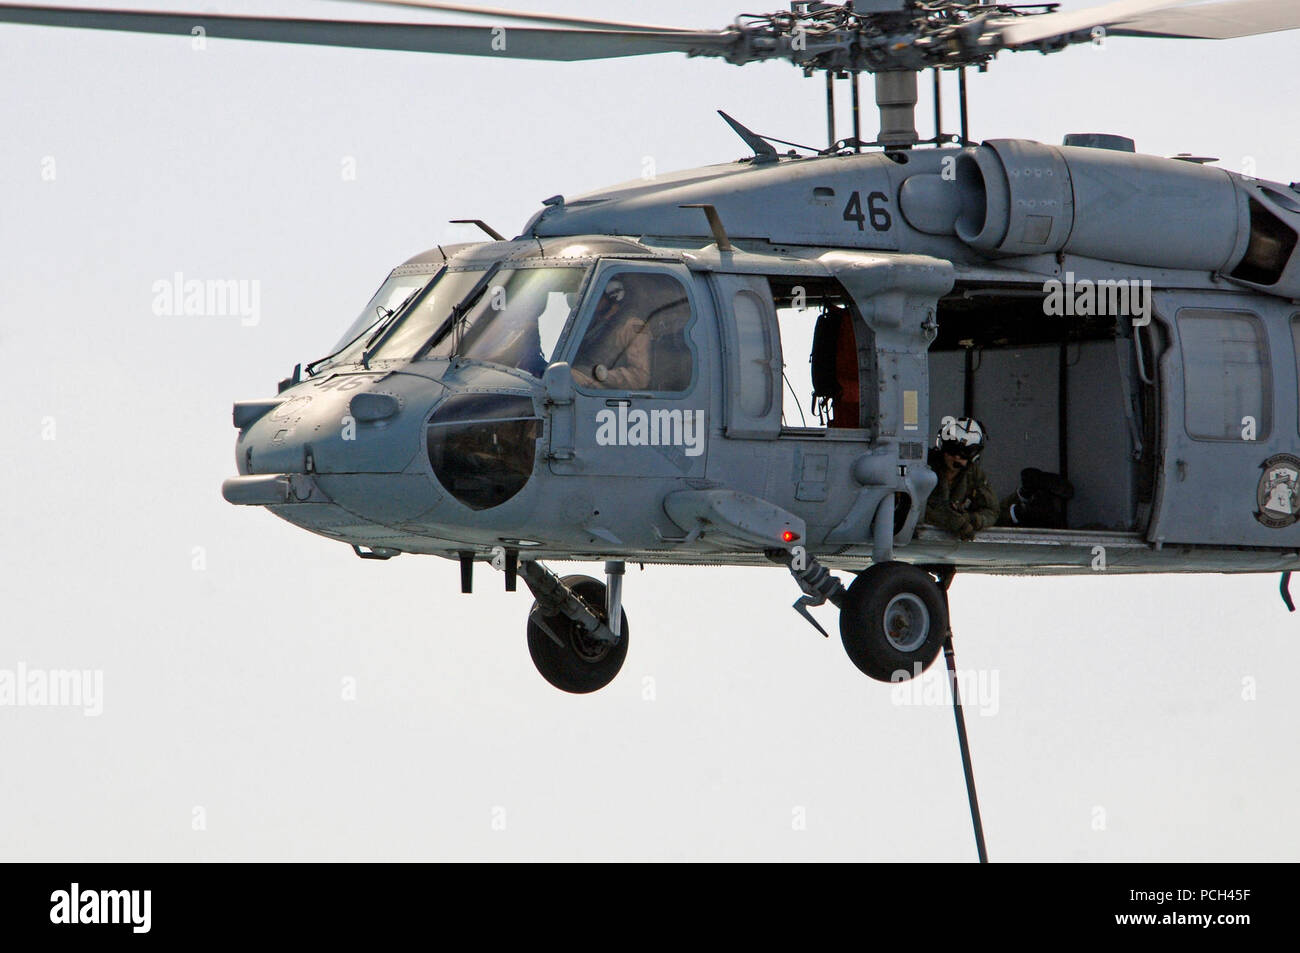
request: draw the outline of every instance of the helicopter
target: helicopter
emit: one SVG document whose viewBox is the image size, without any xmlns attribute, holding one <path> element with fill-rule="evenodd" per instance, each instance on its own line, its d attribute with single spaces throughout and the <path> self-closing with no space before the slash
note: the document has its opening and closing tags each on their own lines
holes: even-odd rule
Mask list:
<svg viewBox="0 0 1300 953">
<path fill-rule="evenodd" d="M 723 114 L 751 154 L 732 162 L 545 200 L 513 240 L 475 219 L 488 241 L 433 247 L 396 267 L 333 347 L 280 381 L 275 396 L 235 404 L 236 472 L 221 488 L 228 503 L 258 507 L 374 561 L 421 553 L 457 561 L 464 593 L 483 564 L 532 592 L 526 643 L 541 676 L 566 693 L 593 693 L 617 677 L 630 643 L 622 587 L 627 563 L 783 567 L 801 594 L 794 608 L 818 630 L 809 608 L 833 604 L 850 661 L 877 681 L 914 678 L 937 658 L 949 629 L 946 588 L 955 572 L 1032 575 L 1193 572 L 1283 572 L 1300 567 L 1300 425 L 1296 400 L 1300 327 L 1300 186 L 1231 173 L 1198 156 L 1142 156 L 1133 141 L 1103 133 L 1072 135 L 1060 146 L 1015 139 L 971 140 L 966 119 L 966 70 L 985 70 L 1000 53 L 1053 52 L 1102 37 L 1221 39 L 1300 28 L 1300 10 L 1276 0 L 1131 0 L 1068 13 L 1055 5 L 906 0 L 792 3 L 788 12 L 743 17 L 715 32 L 402 0 L 384 3 L 536 24 L 516 27 L 294 19 L 0 4 L 0 22 L 551 61 L 676 53 L 744 64 L 779 59 L 826 78 L 829 146 L 819 150 L 761 135 Z M 939 480 L 927 452 L 959 418 L 978 418 L 992 438 L 983 464 L 995 486 L 1026 491 L 1029 473 L 1050 474 L 1069 486 L 1050 520 L 984 528 L 966 541 L 925 523 L 926 503 Z M 962 130 L 922 139 L 915 123 L 923 72 L 960 75 Z M 851 84 L 853 135 L 836 138 L 833 97 L 840 81 Z M 860 76 L 872 76 L 880 131 L 862 139 Z M 547 563 L 604 561 L 605 579 L 555 573 Z M 814 327 L 811 351 L 789 352 L 791 326 Z M 807 364 L 812 419 L 789 378 Z"/>
</svg>

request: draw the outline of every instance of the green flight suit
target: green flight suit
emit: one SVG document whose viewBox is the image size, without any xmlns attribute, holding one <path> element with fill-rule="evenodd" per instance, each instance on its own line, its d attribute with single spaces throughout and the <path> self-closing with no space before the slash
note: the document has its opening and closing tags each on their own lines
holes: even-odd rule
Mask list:
<svg viewBox="0 0 1300 953">
<path fill-rule="evenodd" d="M 939 481 L 927 501 L 924 522 L 936 526 L 965 539 L 970 539 L 976 532 L 994 525 L 998 520 L 1001 502 L 977 462 L 971 462 L 955 477 L 951 485 L 946 485 L 943 478 L 945 465 L 942 453 L 936 450 L 930 452 L 929 465 L 939 476 Z"/>
</svg>

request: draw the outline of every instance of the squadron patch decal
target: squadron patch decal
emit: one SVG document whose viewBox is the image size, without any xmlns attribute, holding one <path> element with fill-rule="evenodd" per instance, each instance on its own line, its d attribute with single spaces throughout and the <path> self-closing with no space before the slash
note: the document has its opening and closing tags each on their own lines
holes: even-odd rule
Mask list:
<svg viewBox="0 0 1300 953">
<path fill-rule="evenodd" d="M 1257 510 L 1254 515 L 1259 522 L 1268 527 L 1280 529 L 1292 526 L 1300 519 L 1300 458 L 1289 454 L 1278 454 L 1266 460 L 1261 466 L 1262 472 L 1257 491 Z"/>
</svg>

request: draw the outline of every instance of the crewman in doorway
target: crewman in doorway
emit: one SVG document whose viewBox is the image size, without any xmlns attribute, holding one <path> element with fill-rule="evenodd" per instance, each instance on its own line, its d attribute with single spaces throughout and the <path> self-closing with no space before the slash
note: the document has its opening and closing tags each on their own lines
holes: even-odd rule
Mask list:
<svg viewBox="0 0 1300 953">
<path fill-rule="evenodd" d="M 945 418 L 927 462 L 938 476 L 938 481 L 926 504 L 925 522 L 943 529 L 964 540 L 971 540 L 981 530 L 994 525 L 998 521 L 1000 502 L 978 462 L 986 444 L 986 434 L 981 424 L 972 418 L 964 417 L 959 419 Z"/>
</svg>

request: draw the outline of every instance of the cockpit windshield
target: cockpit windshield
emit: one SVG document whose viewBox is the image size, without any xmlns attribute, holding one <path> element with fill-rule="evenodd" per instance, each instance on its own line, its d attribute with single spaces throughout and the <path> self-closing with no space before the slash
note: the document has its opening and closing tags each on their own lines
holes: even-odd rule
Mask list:
<svg viewBox="0 0 1300 953">
<path fill-rule="evenodd" d="M 460 356 L 516 367 L 540 378 L 556 354 L 563 330 L 577 302 L 587 269 L 580 267 L 545 267 L 520 269 L 501 269 L 463 313 L 463 317 L 434 343 L 429 356 Z"/>
<path fill-rule="evenodd" d="M 354 363 L 359 361 L 367 341 L 378 337 L 388 323 L 392 321 L 427 287 L 434 277 L 430 274 L 413 274 L 409 275 L 390 275 L 326 357 L 312 363 L 308 368 L 310 374 L 327 364 Z"/>
<path fill-rule="evenodd" d="M 392 275 L 385 282 L 331 351 L 330 354 L 338 354 L 384 320 L 401 311 L 402 307 L 422 291 L 434 277 L 429 274 L 402 275 Z"/>
<path fill-rule="evenodd" d="M 432 341 L 427 357 L 461 356 L 519 368 L 539 378 L 555 355 L 564 328 L 576 304 L 587 269 L 583 267 L 500 268 L 485 282 L 488 270 L 444 271 L 435 282 L 427 275 L 390 278 L 344 337 L 334 355 L 313 367 L 374 361 L 410 360 Z M 460 307 L 459 320 L 448 321 Z"/>
</svg>

